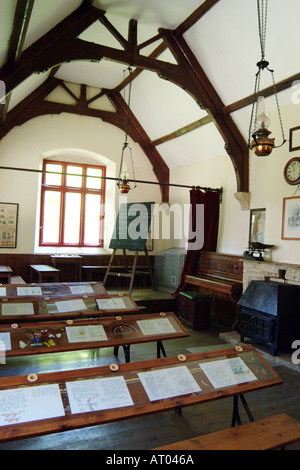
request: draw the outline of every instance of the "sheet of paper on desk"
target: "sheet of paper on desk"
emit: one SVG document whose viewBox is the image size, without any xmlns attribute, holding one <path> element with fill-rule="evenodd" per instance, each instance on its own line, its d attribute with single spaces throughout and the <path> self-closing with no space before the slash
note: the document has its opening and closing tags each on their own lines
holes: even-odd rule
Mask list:
<svg viewBox="0 0 300 470">
<path fill-rule="evenodd" d="M 176 367 L 140 373 L 138 375 L 141 382 L 150 400 L 151 401 L 189 394 L 202 391 L 201 389 L 186 366 L 182 366 L 180 367 Z"/>
<path fill-rule="evenodd" d="M 123 299 L 121 298 L 110 298 L 108 299 L 96 299 L 96 301 L 100 310 L 109 310 L 122 309 L 126 309 L 126 304 L 125 304 Z"/>
<path fill-rule="evenodd" d="M 9 303 L 5 304 L 2 304 L 2 315 L 5 316 L 9 316 L 28 315 L 34 315 L 34 310 L 33 303 L 13 303 L 7 304 Z"/>
<path fill-rule="evenodd" d="M 256 376 L 255 376 L 240 357 L 215 361 L 199 364 L 201 368 L 212 384 L 215 388 L 219 388 L 234 385 L 251 381 L 257 380 Z"/>
<path fill-rule="evenodd" d="M 57 308 L 60 313 L 76 311 L 87 310 L 87 308 L 83 300 L 81 299 L 76 299 L 72 300 L 64 301 L 59 301 L 55 302 L 55 304 Z"/>
<path fill-rule="evenodd" d="M 144 335 L 164 334 L 177 332 L 173 326 L 170 321 L 166 318 L 161 318 L 163 319 L 154 319 L 137 321 L 137 323 L 143 334 Z"/>
<path fill-rule="evenodd" d="M 30 295 L 36 295 L 43 296 L 41 287 L 17 287 L 17 295 L 21 296 Z"/>
<path fill-rule="evenodd" d="M 86 294 L 90 293 L 93 294 L 94 292 L 93 288 L 89 285 L 80 285 L 76 286 L 69 286 L 70 289 L 72 294 Z"/>
<path fill-rule="evenodd" d="M 0 342 L 1 340 L 4 344 L 6 352 L 11 350 L 11 340 L 9 331 L 4 333 L 0 333 Z M 1 351 L 1 346 L 0 349 Z"/>
<path fill-rule="evenodd" d="M 6 295 L 6 288 L 4 287 L 0 287 L 0 297 L 5 297 Z"/>
<path fill-rule="evenodd" d="M 71 382 L 67 382 L 66 385 L 72 414 L 104 410 L 134 405 L 125 381 L 121 375 L 116 377 L 112 377 L 99 379 L 83 380 Z"/>
<path fill-rule="evenodd" d="M 27 387 L 0 391 L 0 426 L 16 424 L 32 421 L 57 417 L 66 415 L 65 414 L 58 384 L 52 384 L 32 387 Z"/>
<path fill-rule="evenodd" d="M 104 341 L 108 340 L 103 326 L 104 325 L 92 325 L 86 326 L 82 326 L 73 326 L 65 328 L 67 336 L 69 343 Z"/>
</svg>

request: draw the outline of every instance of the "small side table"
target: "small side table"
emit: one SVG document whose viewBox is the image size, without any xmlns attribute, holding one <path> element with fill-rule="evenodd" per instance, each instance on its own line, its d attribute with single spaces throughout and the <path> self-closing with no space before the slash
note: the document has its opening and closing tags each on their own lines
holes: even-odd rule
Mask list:
<svg viewBox="0 0 300 470">
<path fill-rule="evenodd" d="M 75 265 L 75 278 L 75 282 L 81 281 L 81 270 L 82 256 L 78 255 L 61 255 L 57 254 L 59 255 L 52 255 L 50 256 L 51 264 L 54 268 L 61 264 L 70 264 L 70 263 Z"/>
<path fill-rule="evenodd" d="M 59 269 L 57 269 L 51 266 L 45 265 L 30 265 L 30 282 L 34 282 L 34 274 L 38 273 L 38 283 L 42 283 L 45 282 L 45 278 L 49 279 L 49 278 L 54 282 L 59 282 Z"/>
<path fill-rule="evenodd" d="M 9 266 L 5 266 L 1 265 L 0 268 L 0 280 L 2 283 L 2 278 L 3 278 L 7 279 L 7 283 L 10 284 L 11 282 L 11 276 L 13 271 L 12 270 Z"/>
</svg>

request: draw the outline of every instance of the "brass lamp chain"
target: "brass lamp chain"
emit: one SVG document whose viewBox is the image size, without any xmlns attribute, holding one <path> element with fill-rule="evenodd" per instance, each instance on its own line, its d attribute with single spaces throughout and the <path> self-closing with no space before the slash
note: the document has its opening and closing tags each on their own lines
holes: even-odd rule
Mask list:
<svg viewBox="0 0 300 470">
<path fill-rule="evenodd" d="M 257 0 L 258 17 L 259 29 L 259 34 L 261 50 L 261 60 L 263 61 L 265 60 L 265 56 L 266 34 L 267 15 L 268 5 L 268 0 L 264 1 L 265 0 Z"/>
<path fill-rule="evenodd" d="M 136 186 L 135 172 L 133 163 L 132 150 L 128 142 L 129 127 L 130 117 L 131 93 L 132 87 L 132 68 L 129 66 L 124 72 L 124 79 L 125 77 L 125 72 L 128 71 L 130 78 L 129 83 L 129 87 L 128 98 L 126 106 L 125 125 L 125 130 L 124 128 L 125 136 L 125 140 L 122 149 L 119 176 L 119 181 L 118 185 L 120 184 L 121 180 L 121 174 L 123 166 L 124 154 L 124 153 L 127 148 L 130 153 L 130 158 L 131 168 L 133 175 L 134 187 L 129 188 L 131 189 L 131 190 L 136 188 L 137 184 Z M 125 92 L 124 90 L 124 100 L 126 104 Z"/>
<path fill-rule="evenodd" d="M 128 67 L 129 77 L 130 75 L 129 87 L 128 98 L 126 114 L 125 121 L 125 141 L 124 145 L 126 145 L 128 142 L 128 134 L 130 117 L 129 116 L 131 101 L 132 80 L 132 71 L 131 67 Z"/>
<path fill-rule="evenodd" d="M 281 130 L 282 138 L 282 144 L 273 147 L 276 148 L 281 147 L 286 141 L 283 128 L 281 115 L 275 82 L 274 71 L 268 67 L 269 63 L 265 58 L 266 38 L 267 15 L 268 11 L 268 0 L 257 0 L 258 22 L 259 36 L 261 51 L 261 60 L 257 63 L 258 69 L 255 80 L 255 84 L 253 96 L 253 104 L 251 114 L 249 130 L 248 147 L 251 148 L 251 139 L 256 140 L 255 133 L 257 131 L 256 126 L 257 121 L 258 103 L 258 98 L 260 90 L 261 73 L 265 68 L 271 73 L 273 88 L 273 93 L 275 97 L 277 111 Z"/>
</svg>

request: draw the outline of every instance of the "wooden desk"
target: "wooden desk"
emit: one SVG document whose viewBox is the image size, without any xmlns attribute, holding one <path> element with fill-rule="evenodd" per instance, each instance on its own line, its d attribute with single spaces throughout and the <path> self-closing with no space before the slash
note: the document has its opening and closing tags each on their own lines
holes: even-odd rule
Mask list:
<svg viewBox="0 0 300 470">
<path fill-rule="evenodd" d="M 51 255 L 50 257 L 50 261 L 53 266 L 56 267 L 62 264 L 74 264 L 75 266 L 75 273 L 74 277 L 77 282 L 81 280 L 81 268 L 82 256 L 78 255 Z"/>
<path fill-rule="evenodd" d="M 200 404 L 224 398 L 243 396 L 247 393 L 277 385 L 282 383 L 282 379 L 250 345 L 239 353 L 233 348 L 196 354 L 189 354 L 185 358 L 181 356 L 128 363 L 112 366 L 50 373 L 46 374 L 1 378 L 0 395 L 0 442 L 27 438 L 92 426 L 135 417 L 150 415 L 154 413 Z M 158 371 L 164 375 L 175 369 L 177 375 L 185 369 L 201 390 L 183 395 L 176 392 L 172 397 L 150 400 L 139 374 Z M 216 388 L 210 382 L 200 366 L 211 361 L 228 360 L 239 357 L 255 376 L 255 380 L 248 382 Z M 130 394 L 125 406 L 123 400 L 120 405 L 102 404 L 101 393 L 104 385 L 109 386 L 111 391 L 106 398 L 122 398 L 112 396 L 120 387 Z M 27 403 L 24 395 L 35 392 L 34 399 L 35 420 L 30 420 L 30 412 L 26 422 L 22 422 Z M 57 404 L 57 411 L 51 414 L 52 406 L 45 407 L 45 399 L 49 405 L 50 396 Z M 105 379 L 118 380 L 118 387 L 114 387 L 110 380 L 109 384 Z M 18 407 L 10 395 L 18 393 Z M 46 385 L 54 388 L 50 393 Z M 43 413 L 50 413 L 45 419 Z M 2 395 L 3 390 L 8 396 Z M 168 392 L 168 386 L 164 390 Z"/>
<path fill-rule="evenodd" d="M 93 295 L 97 294 L 102 295 L 108 295 L 106 290 L 101 282 L 86 282 L 76 283 L 71 282 L 69 283 L 65 282 L 63 283 L 42 283 L 20 284 L 14 284 L 6 285 L 0 293 L 0 300 L 2 297 L 13 298 L 32 298 L 38 300 L 44 299 L 45 297 L 50 298 L 66 296 L 70 297 L 74 297 L 82 295 Z"/>
<path fill-rule="evenodd" d="M 45 265 L 30 265 L 30 281 L 33 282 L 34 280 L 34 275 L 37 274 L 38 276 L 38 282 L 42 284 L 45 280 L 45 278 L 50 278 L 54 280 L 54 282 L 58 282 L 59 280 L 59 270 L 51 266 Z"/>
<path fill-rule="evenodd" d="M 0 268 L 0 277 L 1 283 L 3 278 L 6 279 L 8 284 L 10 284 L 11 281 L 12 269 L 8 266 L 1 265 Z"/>
<path fill-rule="evenodd" d="M 143 315 L 145 314 L 107 317 L 100 320 L 56 322 L 19 324 L 18 326 L 0 325 L 0 338 L 9 335 L 11 348 L 6 350 L 6 357 L 24 356 L 60 352 L 108 347 L 117 348 L 123 346 L 126 362 L 130 362 L 129 345 L 150 342 L 158 342 L 157 354 L 160 358 L 160 351 L 165 352 L 161 342 L 170 339 L 187 337 L 190 335 L 172 312 Z"/>
<path fill-rule="evenodd" d="M 33 297 L 29 298 L 7 298 L 9 297 L 0 298 L 0 323 L 31 322 L 52 321 L 74 319 L 87 319 L 112 315 L 125 315 L 139 312 L 139 308 L 128 293 L 120 296 L 116 295 L 107 296 L 109 295 L 92 294 L 94 295 L 68 296 L 60 296 L 44 297 L 42 301 Z"/>
</svg>

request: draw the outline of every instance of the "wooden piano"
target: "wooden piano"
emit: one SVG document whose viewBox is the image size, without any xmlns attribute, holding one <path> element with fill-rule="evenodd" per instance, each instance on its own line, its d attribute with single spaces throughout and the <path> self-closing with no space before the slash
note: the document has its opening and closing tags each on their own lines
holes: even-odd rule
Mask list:
<svg viewBox="0 0 300 470">
<path fill-rule="evenodd" d="M 243 264 L 240 256 L 230 255 L 212 252 L 200 252 L 200 256 L 194 275 L 185 275 L 185 284 L 196 286 L 199 292 L 209 294 L 213 296 L 212 305 L 212 318 L 223 324 L 230 326 L 234 330 L 238 320 L 238 301 L 242 294 Z"/>
</svg>

